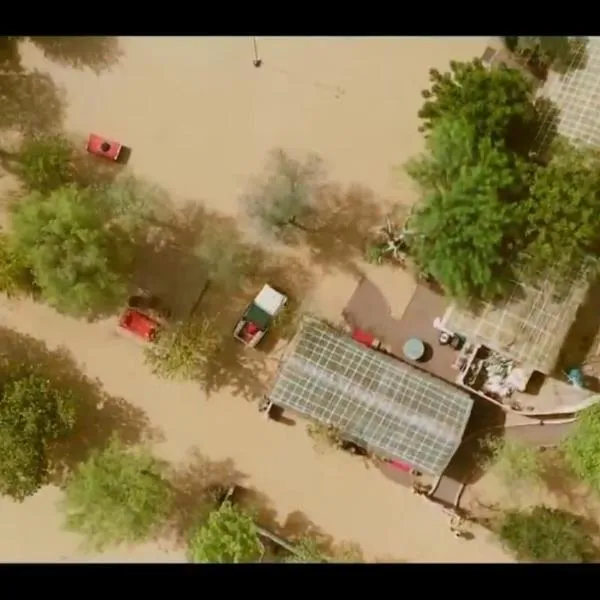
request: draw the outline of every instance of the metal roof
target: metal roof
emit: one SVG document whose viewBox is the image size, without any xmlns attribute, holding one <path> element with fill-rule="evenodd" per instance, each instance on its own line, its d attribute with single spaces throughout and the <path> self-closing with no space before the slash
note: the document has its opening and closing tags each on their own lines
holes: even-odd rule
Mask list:
<svg viewBox="0 0 600 600">
<path fill-rule="evenodd" d="M 316 421 L 336 427 L 344 437 L 383 456 L 404 461 L 421 471 L 434 475 L 442 474 L 460 444 L 474 402 L 467 393 L 408 364 L 365 347 L 327 325 L 313 318 L 308 318 L 302 324 L 291 352 L 284 360 L 269 398 L 273 403 L 297 412 Z"/>
<path fill-rule="evenodd" d="M 448 309 L 442 321 L 442 325 L 449 330 L 463 335 L 538 371 L 550 375 L 556 366 L 565 340 L 574 322 L 579 308 L 583 303 L 589 287 L 584 277 L 580 279 L 574 278 L 570 285 L 563 285 L 567 291 L 559 293 L 550 280 L 536 286 L 514 282 L 511 293 L 507 300 L 501 303 L 474 302 L 467 306 L 452 304 Z"/>
<path fill-rule="evenodd" d="M 539 144 L 543 147 L 546 136 L 551 135 L 555 125 L 559 133 L 574 143 L 580 143 L 600 148 L 600 37 L 589 37 L 587 41 L 587 47 L 581 49 L 581 53 L 574 58 L 574 68 L 562 76 L 555 73 L 550 73 L 546 84 L 540 93 L 553 101 L 560 110 L 557 124 L 550 111 L 540 130 Z"/>
<path fill-rule="evenodd" d="M 282 294 L 267 284 L 265 284 L 253 302 L 268 314 L 274 317 L 286 303 L 287 299 L 285 295 Z"/>
</svg>

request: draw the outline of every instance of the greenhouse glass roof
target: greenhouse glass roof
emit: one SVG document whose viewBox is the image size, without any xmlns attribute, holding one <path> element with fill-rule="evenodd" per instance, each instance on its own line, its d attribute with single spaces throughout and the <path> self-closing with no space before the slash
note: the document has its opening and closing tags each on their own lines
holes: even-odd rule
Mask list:
<svg viewBox="0 0 600 600">
<path fill-rule="evenodd" d="M 451 331 L 461 334 L 536 370 L 549 375 L 554 369 L 567 336 L 585 299 L 589 287 L 582 274 L 581 278 L 574 277 L 566 286 L 568 292 L 560 294 L 549 280 L 537 286 L 514 282 L 511 294 L 504 303 L 473 302 L 468 307 L 454 304 L 449 307 L 442 321 L 443 326 Z"/>
<path fill-rule="evenodd" d="M 363 346 L 325 324 L 314 319 L 308 319 L 303 324 L 297 336 L 292 352 L 284 361 L 269 397 L 273 403 L 340 430 L 344 437 L 385 457 L 404 461 L 421 471 L 434 475 L 442 474 L 460 444 L 474 402 L 467 393 L 412 366 Z"/>
<path fill-rule="evenodd" d="M 576 68 L 563 75 L 551 73 L 541 93 L 553 101 L 560 110 L 558 123 L 554 123 L 550 112 L 541 129 L 539 143 L 543 147 L 546 136 L 551 135 L 555 124 L 558 132 L 574 143 L 580 143 L 595 147 L 600 147 L 600 37 L 589 37 L 587 43 L 587 48 L 581 50 L 581 54 L 574 58 L 574 64 L 583 65 L 583 68 Z"/>
</svg>

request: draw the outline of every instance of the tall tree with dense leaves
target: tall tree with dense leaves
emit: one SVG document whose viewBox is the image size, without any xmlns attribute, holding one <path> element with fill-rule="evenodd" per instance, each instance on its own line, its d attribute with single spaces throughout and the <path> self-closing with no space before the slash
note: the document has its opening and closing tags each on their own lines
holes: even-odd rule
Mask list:
<svg viewBox="0 0 600 600">
<path fill-rule="evenodd" d="M 576 148 L 567 144 L 561 144 L 556 146 L 548 166 L 536 170 L 528 201 L 525 258 L 524 262 L 528 268 L 529 277 L 541 276 L 545 277 L 550 269 L 558 280 L 570 280 L 569 275 L 577 271 L 584 265 L 597 268 L 600 249 L 600 156 L 596 151 Z"/>
<path fill-rule="evenodd" d="M 131 240 L 120 228 L 112 226 L 113 210 L 99 190 L 68 186 L 54 190 L 47 198 L 35 191 L 16 206 L 13 218 L 13 235 L 16 246 L 30 264 L 35 281 L 44 299 L 59 310 L 77 315 L 84 315 L 110 307 L 125 294 L 124 276 L 131 263 Z"/>
<path fill-rule="evenodd" d="M 18 295 L 22 293 L 33 292 L 34 288 L 33 280 L 29 265 L 22 251 L 18 251 L 9 235 L 0 232 L 0 291 L 9 297 Z"/>
<path fill-rule="evenodd" d="M 463 119 L 474 128 L 477 137 L 488 138 L 495 142 L 504 141 L 511 148 L 529 150 L 529 143 L 533 140 L 537 118 L 534 102 L 532 85 L 519 70 L 501 66 L 490 69 L 486 68 L 478 58 L 468 62 L 451 61 L 449 72 L 443 74 L 437 69 L 430 69 L 431 88 L 422 92 L 425 101 L 418 115 L 424 121 L 421 130 L 428 131 L 434 128 L 439 121 L 446 118 Z"/>
<path fill-rule="evenodd" d="M 200 563 L 247 563 L 258 562 L 263 555 L 264 547 L 260 539 L 257 528 L 251 516 L 228 501 L 222 504 L 218 509 L 211 512 L 207 520 L 194 530 L 190 537 L 188 547 L 188 555 L 191 562 Z"/>
<path fill-rule="evenodd" d="M 64 438 L 73 429 L 76 419 L 76 399 L 71 390 L 58 388 L 46 376 L 39 374 L 27 374 L 20 372 L 11 374 L 2 384 L 0 403 L 0 493 L 7 495 L 16 500 L 22 500 L 36 492 L 46 481 L 50 463 L 49 454 L 52 444 Z"/>
<path fill-rule="evenodd" d="M 596 492 L 600 492 L 600 404 L 594 404 L 580 412 L 574 429 L 562 444 L 567 464 L 580 479 Z"/>
<path fill-rule="evenodd" d="M 165 475 L 163 464 L 143 448 L 128 449 L 115 436 L 105 449 L 93 453 L 86 462 L 82 463 L 68 480 L 62 507 L 65 512 L 67 528 L 82 534 L 90 547 L 98 550 L 112 544 L 141 542 L 147 539 L 164 524 L 172 508 L 173 490 Z"/>
<path fill-rule="evenodd" d="M 74 173 L 73 161 L 74 149 L 70 141 L 61 135 L 42 135 L 28 138 L 24 141 L 20 149 L 18 157 L 20 178 L 28 189 L 46 193 L 69 183 L 73 181 Z"/>
<path fill-rule="evenodd" d="M 491 298 L 502 293 L 511 272 L 521 217 L 519 199 L 524 192 L 527 176 L 527 168 L 499 142 L 495 142 L 489 137 L 481 137 L 467 121 L 454 119 L 439 121 L 427 141 L 428 153 L 407 163 L 407 173 L 420 185 L 421 197 L 408 223 L 410 252 L 421 271 L 437 280 L 450 295 L 458 299 L 479 298 Z"/>
<path fill-rule="evenodd" d="M 543 506 L 536 506 L 531 511 L 509 510 L 503 515 L 498 533 L 500 538 L 509 550 L 515 553 L 518 559 L 525 561 L 556 562 L 587 562 L 593 560 L 597 550 L 580 517 L 562 510 L 550 508 Z"/>
</svg>

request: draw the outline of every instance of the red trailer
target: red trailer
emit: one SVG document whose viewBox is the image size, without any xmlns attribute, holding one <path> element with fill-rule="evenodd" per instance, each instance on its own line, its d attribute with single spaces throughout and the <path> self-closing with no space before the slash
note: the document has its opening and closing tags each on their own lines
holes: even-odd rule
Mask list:
<svg viewBox="0 0 600 600">
<path fill-rule="evenodd" d="M 136 309 L 128 308 L 123 313 L 119 321 L 119 326 L 137 337 L 149 342 L 154 340 L 160 327 L 160 323 L 152 318 Z"/>
<path fill-rule="evenodd" d="M 110 140 L 94 134 L 90 134 L 87 144 L 86 149 L 91 154 L 116 162 L 118 161 L 124 146 L 118 142 Z"/>
</svg>

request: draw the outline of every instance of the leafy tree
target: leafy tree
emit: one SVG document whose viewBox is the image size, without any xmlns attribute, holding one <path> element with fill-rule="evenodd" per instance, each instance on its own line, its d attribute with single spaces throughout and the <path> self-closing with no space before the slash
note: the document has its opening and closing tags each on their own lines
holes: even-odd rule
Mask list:
<svg viewBox="0 0 600 600">
<path fill-rule="evenodd" d="M 253 266 L 253 259 L 248 248 L 231 238 L 231 234 L 214 227 L 206 227 L 202 234 L 199 244 L 195 247 L 195 254 L 202 262 L 207 272 L 209 284 L 215 284 L 224 289 L 230 291 L 240 286 L 248 272 Z"/>
<path fill-rule="evenodd" d="M 17 295 L 22 292 L 32 291 L 34 286 L 31 272 L 26 260 L 23 255 L 23 252 L 16 249 L 10 236 L 0 233 L 0 292 L 4 293 L 9 297 Z"/>
<path fill-rule="evenodd" d="M 286 558 L 283 562 L 290 563 L 324 563 L 328 562 L 339 563 L 360 563 L 364 562 L 362 552 L 356 544 L 348 543 L 342 543 L 337 545 L 331 549 L 331 554 L 325 551 L 323 547 L 325 543 L 318 537 L 313 534 L 302 536 L 294 542 L 294 547 L 297 553 Z"/>
<path fill-rule="evenodd" d="M 221 334 L 213 321 L 205 317 L 195 320 L 178 324 L 171 328 L 165 329 L 159 332 L 155 342 L 146 348 L 145 358 L 154 373 L 163 378 L 185 380 L 201 378 L 207 363 L 220 347 L 222 339 Z"/>
<path fill-rule="evenodd" d="M 54 190 L 47 198 L 35 191 L 17 205 L 13 217 L 14 238 L 17 249 L 31 266 L 32 273 L 44 299 L 61 311 L 77 314 L 86 314 L 110 306 L 125 294 L 124 275 L 131 263 L 131 242 L 121 229 L 112 225 L 112 210 L 105 197 L 95 189 L 78 189 L 72 185 Z"/>
<path fill-rule="evenodd" d="M 580 37 L 556 36 L 541 36 L 537 37 L 525 36 L 506 39 L 508 48 L 525 59 L 535 68 L 541 69 L 543 76 L 549 69 L 561 74 L 581 67 L 585 65 L 586 38 Z"/>
<path fill-rule="evenodd" d="M 422 92 L 425 102 L 418 114 L 424 122 L 421 131 L 430 131 L 443 119 L 463 119 L 474 128 L 476 137 L 507 142 L 509 147 L 522 147 L 523 138 L 532 141 L 537 120 L 536 110 L 534 106 L 532 85 L 520 71 L 501 66 L 490 69 L 486 68 L 478 58 L 470 62 L 462 62 L 450 61 L 450 72 L 442 74 L 436 69 L 430 69 L 431 88 Z"/>
<path fill-rule="evenodd" d="M 481 464 L 485 468 L 490 468 L 498 474 L 513 493 L 523 486 L 538 485 L 542 483 L 542 476 L 544 467 L 541 455 L 538 449 L 513 440 L 488 437 L 483 443 L 483 447 L 490 456 Z"/>
<path fill-rule="evenodd" d="M 568 279 L 570 274 L 582 265 L 596 262 L 600 247 L 600 233 L 598 216 L 600 212 L 600 157 L 597 152 L 586 149 L 579 149 L 567 144 L 557 145 L 546 168 L 537 168 L 527 205 L 527 228 L 525 233 L 528 243 L 525 249 L 526 262 L 530 276 L 545 275 L 551 267 L 557 280 Z"/>
<path fill-rule="evenodd" d="M 308 230 L 307 222 L 314 212 L 313 200 L 322 178 L 322 163 L 316 155 L 309 155 L 302 160 L 294 159 L 281 149 L 273 150 L 269 158 L 263 176 L 256 182 L 251 190 L 243 199 L 249 216 L 256 221 L 265 233 L 271 234 L 284 241 L 295 241 L 298 231 Z"/>
<path fill-rule="evenodd" d="M 88 545 L 99 550 L 111 544 L 142 542 L 153 534 L 166 521 L 172 507 L 173 493 L 171 486 L 164 476 L 163 465 L 145 449 L 128 450 L 117 437 L 113 437 L 105 449 L 92 453 L 88 460 L 80 465 L 67 482 L 62 508 L 65 512 L 67 528 L 84 535 Z"/>
<path fill-rule="evenodd" d="M 197 563 L 241 563 L 258 562 L 264 553 L 264 547 L 260 539 L 258 531 L 251 516 L 227 501 L 222 504 L 220 508 L 210 513 L 206 522 L 202 524 L 193 531 L 189 539 L 188 554 L 190 561 Z"/>
<path fill-rule="evenodd" d="M 567 464 L 579 478 L 597 492 L 600 492 L 600 404 L 594 404 L 579 413 L 575 428 L 562 444 Z"/>
<path fill-rule="evenodd" d="M 297 553 L 285 558 L 284 562 L 289 563 L 321 563 L 328 562 L 330 557 L 324 552 L 319 541 L 315 538 L 310 536 L 303 536 L 294 543 L 294 547 Z"/>
<path fill-rule="evenodd" d="M 45 483 L 49 469 L 49 451 L 53 443 L 65 437 L 74 427 L 76 419 L 76 407 L 75 398 L 71 391 L 57 388 L 45 375 L 14 373 L 2 385 L 0 404 L 0 492 L 20 501 L 33 494 Z"/>
<path fill-rule="evenodd" d="M 406 166 L 407 173 L 419 184 L 422 196 L 409 221 L 410 234 L 404 236 L 413 259 L 425 275 L 434 277 L 451 296 L 461 299 L 476 298 L 491 298 L 502 293 L 511 272 L 522 216 L 517 200 L 523 193 L 527 179 L 527 170 L 517 158 L 506 151 L 502 144 L 478 135 L 475 129 L 464 120 L 446 120 L 438 122 L 427 141 L 428 153 L 410 161 Z"/>
<path fill-rule="evenodd" d="M 579 517 L 567 512 L 542 506 L 536 506 L 530 511 L 510 510 L 504 513 L 498 533 L 501 540 L 520 560 L 529 561 L 564 562 L 586 562 L 592 560 L 596 553 L 595 546 L 584 525 Z"/>
<path fill-rule="evenodd" d="M 19 154 L 19 160 L 20 166 L 19 173 L 23 182 L 28 189 L 46 193 L 71 182 L 73 178 L 73 148 L 71 142 L 61 135 L 44 135 L 27 138 L 22 145 Z"/>
</svg>

